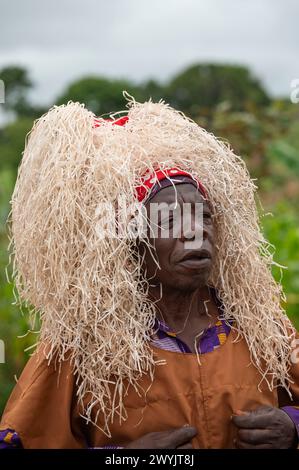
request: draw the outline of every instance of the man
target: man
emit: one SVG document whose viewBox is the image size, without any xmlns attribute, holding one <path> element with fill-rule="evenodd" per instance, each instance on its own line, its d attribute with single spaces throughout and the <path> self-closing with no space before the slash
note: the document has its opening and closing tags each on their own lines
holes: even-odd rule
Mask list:
<svg viewBox="0 0 299 470">
<path fill-rule="evenodd" d="M 226 448 L 230 447 L 291 448 L 297 445 L 299 381 L 298 364 L 293 350 L 295 332 L 280 305 L 281 290 L 271 276 L 271 257 L 259 228 L 254 198 L 254 186 L 242 161 L 226 146 L 195 124 L 165 104 L 132 103 L 127 117 L 111 121 L 95 120 L 93 115 L 77 103 L 54 108 L 35 124 L 24 154 L 12 200 L 12 230 L 15 277 L 20 296 L 41 314 L 42 324 L 39 347 L 27 365 L 7 405 L 1 424 L 5 439 L 28 448 L 67 448 L 115 446 L 131 448 Z M 138 201 L 137 211 L 146 210 L 147 233 L 137 228 L 137 236 L 126 230 L 126 220 L 131 222 Z M 191 224 L 186 232 L 172 215 L 178 206 L 183 214 L 184 204 L 190 209 Z M 169 209 L 164 219 L 159 211 L 152 217 L 151 208 L 162 203 Z"/>
</svg>

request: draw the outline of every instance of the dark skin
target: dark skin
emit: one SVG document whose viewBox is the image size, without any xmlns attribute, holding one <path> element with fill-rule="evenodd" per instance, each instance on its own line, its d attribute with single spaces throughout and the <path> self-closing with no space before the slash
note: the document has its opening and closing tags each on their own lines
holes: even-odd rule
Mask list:
<svg viewBox="0 0 299 470">
<path fill-rule="evenodd" d="M 264 406 L 249 412 L 239 410 L 232 417 L 233 422 L 238 428 L 238 436 L 235 443 L 236 447 L 242 449 L 279 449 L 296 448 L 298 443 L 297 432 L 294 424 L 290 417 L 281 409 L 268 406 Z"/>
<path fill-rule="evenodd" d="M 157 302 L 157 316 L 168 324 L 172 331 L 178 332 L 184 330 L 178 335 L 189 347 L 192 352 L 196 353 L 194 343 L 196 335 L 214 323 L 217 317 L 218 311 L 216 304 L 210 294 L 207 284 L 212 266 L 214 247 L 214 230 L 210 207 L 201 194 L 192 184 L 180 184 L 176 186 L 177 195 L 172 187 L 166 188 L 157 193 L 146 207 L 148 216 L 150 219 L 150 204 L 166 202 L 168 204 L 175 204 L 177 198 L 177 202 L 181 207 L 183 203 L 191 203 L 191 228 L 193 232 L 198 231 L 203 231 L 203 242 L 200 249 L 186 248 L 185 243 L 195 240 L 193 235 L 187 232 L 176 238 L 172 235 L 175 230 L 173 226 L 172 214 L 170 214 L 169 231 L 169 238 L 150 238 L 150 242 L 155 247 L 151 254 L 146 248 L 144 262 L 146 269 L 146 275 L 150 282 L 150 289 L 149 293 L 152 299 Z M 203 227 L 200 221 L 196 220 L 194 207 L 196 203 L 203 204 Z M 157 221 L 163 230 L 165 224 L 162 215 Z M 157 265 L 153 257 L 159 262 L 161 269 L 157 269 Z M 183 260 L 186 255 L 191 257 L 194 253 L 194 258 Z M 205 255 L 199 258 L 201 250 L 205 250 Z M 163 288 L 163 294 L 161 299 L 160 283 Z M 188 321 L 184 324 L 189 313 Z"/>
<path fill-rule="evenodd" d="M 176 201 L 181 207 L 183 203 L 191 203 L 191 228 L 193 232 L 193 238 L 191 233 L 183 234 L 183 230 L 177 232 L 170 215 L 169 226 L 170 232 L 167 238 L 161 238 L 164 221 L 159 218 L 158 223 L 159 227 L 158 237 L 152 238 L 150 228 L 148 234 L 153 247 L 151 251 L 144 243 L 140 242 L 139 249 L 144 258 L 143 272 L 149 281 L 150 287 L 149 294 L 152 300 L 156 301 L 158 318 L 164 320 L 177 335 L 181 339 L 189 346 L 190 350 L 194 353 L 197 342 L 197 335 L 216 322 L 218 309 L 208 287 L 208 280 L 212 269 L 214 253 L 214 230 L 212 214 L 208 203 L 194 185 L 185 183 L 176 185 L 176 193 L 173 187 L 168 187 L 161 190 L 154 196 L 146 206 L 148 216 L 150 220 L 150 204 L 165 202 L 173 205 Z M 243 410 L 235 410 L 232 419 L 238 430 L 235 446 L 239 448 L 290 448 L 297 444 L 295 424 L 285 412 L 277 408 L 262 406 L 253 411 Z M 128 444 L 125 448 L 192 448 L 191 441 L 197 433 L 197 429 L 186 424 L 184 427 L 167 431 L 150 433 Z M 192 241 L 197 231 L 202 231 L 202 245 L 200 249 L 186 248 L 186 241 Z M 203 218 L 202 223 L 196 219 L 195 203 L 203 203 Z M 159 265 L 158 269 L 154 259 L 158 260 Z"/>
</svg>

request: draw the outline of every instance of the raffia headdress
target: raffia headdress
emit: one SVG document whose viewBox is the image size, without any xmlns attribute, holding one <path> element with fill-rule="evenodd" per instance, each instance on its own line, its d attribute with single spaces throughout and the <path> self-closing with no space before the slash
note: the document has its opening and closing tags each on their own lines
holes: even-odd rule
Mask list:
<svg viewBox="0 0 299 470">
<path fill-rule="evenodd" d="M 156 104 L 149 102 L 140 104 L 133 101 L 129 102 L 128 121 L 122 126 L 115 126 L 113 121 L 102 121 L 100 126 L 94 127 L 95 116 L 78 103 L 69 103 L 65 106 L 54 107 L 35 123 L 27 141 L 12 198 L 11 229 L 11 246 L 13 257 L 13 273 L 20 300 L 30 306 L 32 313 L 41 314 L 40 340 L 48 345 L 48 358 L 63 360 L 70 354 L 78 381 L 77 396 L 81 402 L 88 391 L 92 399 L 83 414 L 89 420 L 94 406 L 98 404 L 106 419 L 105 432 L 109 433 L 109 421 L 116 415 L 126 418 L 122 402 L 125 382 L 137 387 L 141 374 L 148 373 L 153 377 L 155 365 L 149 341 L 154 323 L 155 309 L 147 297 L 148 284 L 142 277 L 139 259 L 132 256 L 132 245 L 124 238 L 99 238 L 96 228 L 99 215 L 98 206 L 104 201 L 114 204 L 121 193 L 129 201 L 133 201 L 136 182 L 148 170 L 178 166 L 190 172 L 201 180 L 208 192 L 216 228 L 216 258 L 210 281 L 218 291 L 225 308 L 225 316 L 234 318 L 239 332 L 245 337 L 254 363 L 272 388 L 279 381 L 288 388 L 290 357 L 290 337 L 293 331 L 281 305 L 281 289 L 271 277 L 272 258 L 269 247 L 260 230 L 254 196 L 255 187 L 242 160 L 234 154 L 230 148 L 183 115 L 162 102 Z M 115 384 L 113 397 L 110 382 Z"/>
</svg>

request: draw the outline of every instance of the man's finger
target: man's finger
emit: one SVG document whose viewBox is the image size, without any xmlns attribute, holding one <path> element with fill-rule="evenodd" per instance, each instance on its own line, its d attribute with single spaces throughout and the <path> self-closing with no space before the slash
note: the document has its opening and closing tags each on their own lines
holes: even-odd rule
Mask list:
<svg viewBox="0 0 299 470">
<path fill-rule="evenodd" d="M 193 449 L 192 443 L 190 442 L 187 443 L 177 447 L 177 449 L 189 449 L 187 450 Z"/>
<path fill-rule="evenodd" d="M 195 437 L 197 433 L 197 429 L 193 427 L 189 426 L 185 426 L 175 430 L 170 433 L 167 439 L 170 445 L 175 448 L 188 442 L 194 437 Z"/>
<path fill-rule="evenodd" d="M 232 418 L 233 423 L 240 428 L 255 429 L 263 429 L 269 426 L 269 412 L 272 410 L 269 408 L 263 408 L 261 407 L 256 410 L 244 413 L 244 414 L 236 416 L 237 415 L 233 415 Z"/>
<path fill-rule="evenodd" d="M 273 433 L 271 433 L 271 431 L 264 429 L 239 429 L 238 434 L 238 439 L 241 441 L 251 444 L 266 444 L 271 441 L 271 437 L 273 441 Z"/>
<path fill-rule="evenodd" d="M 249 444 L 249 443 L 237 440 L 236 443 L 236 448 L 243 449 L 270 449 L 273 447 L 269 444 Z"/>
</svg>

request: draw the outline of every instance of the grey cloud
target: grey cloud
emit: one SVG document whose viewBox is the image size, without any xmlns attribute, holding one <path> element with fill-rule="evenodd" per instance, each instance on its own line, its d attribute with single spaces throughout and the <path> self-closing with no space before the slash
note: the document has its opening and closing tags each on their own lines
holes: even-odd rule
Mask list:
<svg viewBox="0 0 299 470">
<path fill-rule="evenodd" d="M 134 0 L 86 0 L 82 2 L 71 0 L 56 0 L 48 3 L 35 0 L 11 1 L 0 1 L 1 14 L 0 19 L 0 66 L 16 63 L 20 63 L 28 68 L 37 86 L 32 96 L 36 101 L 49 102 L 62 91 L 68 82 L 87 74 L 98 74 L 115 77 L 129 78 L 137 81 L 153 78 L 164 80 L 193 62 L 206 61 L 241 63 L 250 66 L 263 81 L 273 94 L 288 94 L 291 79 L 299 75 L 298 55 L 297 51 L 299 6 L 298 0 L 220 0 L 153 0 L 149 2 Z"/>
</svg>

